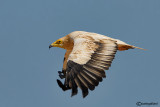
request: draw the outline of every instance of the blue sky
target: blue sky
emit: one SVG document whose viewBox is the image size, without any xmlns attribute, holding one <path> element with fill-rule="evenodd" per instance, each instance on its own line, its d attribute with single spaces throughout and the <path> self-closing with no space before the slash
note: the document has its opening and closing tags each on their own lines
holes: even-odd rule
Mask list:
<svg viewBox="0 0 160 107">
<path fill-rule="evenodd" d="M 135 107 L 137 101 L 146 102 L 156 102 L 160 103 L 160 83 L 159 85 L 160 77 L 159 63 L 160 57 L 159 45 L 160 35 L 160 0 L 0 0 L 0 77 L 0 107 L 65 107 L 63 106 L 78 107 Z M 147 51 L 139 50 L 138 49 L 121 52 L 117 52 L 115 59 L 112 64 L 111 68 L 106 72 L 107 78 L 103 80 L 100 84 L 94 91 L 90 91 L 90 94 L 83 100 L 80 89 L 78 95 L 71 98 L 70 96 L 71 92 L 69 91 L 63 92 L 57 85 L 56 81 L 59 77 L 57 71 L 62 69 L 63 55 L 64 57 L 65 50 L 57 48 L 48 49 L 48 47 L 51 43 L 59 38 L 64 36 L 69 33 L 77 30 L 88 31 L 102 34 L 119 39 L 133 45 L 147 49 Z"/>
</svg>

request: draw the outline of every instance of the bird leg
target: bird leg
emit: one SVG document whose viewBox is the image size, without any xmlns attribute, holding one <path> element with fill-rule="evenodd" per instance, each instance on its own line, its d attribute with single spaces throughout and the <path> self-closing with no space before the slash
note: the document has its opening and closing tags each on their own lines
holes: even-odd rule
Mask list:
<svg viewBox="0 0 160 107">
<path fill-rule="evenodd" d="M 57 79 L 57 82 L 60 88 L 62 88 L 63 91 L 65 91 L 70 89 L 72 89 L 61 82 L 61 81 Z"/>
<path fill-rule="evenodd" d="M 61 79 L 65 78 L 65 75 L 63 69 L 62 71 L 58 71 L 59 75 L 59 76 Z"/>
<path fill-rule="evenodd" d="M 68 85 L 64 84 L 66 83 L 65 81 L 63 85 L 63 83 L 59 80 L 57 78 L 57 82 L 60 88 L 62 88 L 63 92 L 64 91 L 71 89 Z M 61 70 L 63 71 L 58 71 L 59 75 L 60 78 L 63 79 L 64 79 L 66 75 L 65 74 L 65 70 Z"/>
</svg>

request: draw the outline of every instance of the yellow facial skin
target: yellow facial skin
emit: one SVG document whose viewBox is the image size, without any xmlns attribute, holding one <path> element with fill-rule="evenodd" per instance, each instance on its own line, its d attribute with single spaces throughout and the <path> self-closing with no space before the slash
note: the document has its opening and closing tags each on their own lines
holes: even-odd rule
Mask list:
<svg viewBox="0 0 160 107">
<path fill-rule="evenodd" d="M 58 40 L 52 43 L 49 47 L 49 48 L 54 47 L 55 47 L 63 48 L 63 41 L 59 39 Z"/>
</svg>

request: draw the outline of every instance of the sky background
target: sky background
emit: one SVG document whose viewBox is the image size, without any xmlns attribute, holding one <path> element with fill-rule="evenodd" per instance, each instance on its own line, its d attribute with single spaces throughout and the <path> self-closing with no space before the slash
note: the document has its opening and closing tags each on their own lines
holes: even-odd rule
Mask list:
<svg viewBox="0 0 160 107">
<path fill-rule="evenodd" d="M 160 62 L 160 51 L 159 47 L 160 33 L 160 0 L 0 0 L 0 107 L 67 107 L 65 106 L 74 107 L 136 107 L 136 102 L 158 102 L 159 104 L 152 107 L 160 107 L 160 68 L 159 70 Z M 106 71 L 107 78 L 103 80 L 95 90 L 90 92 L 88 96 L 84 99 L 82 98 L 81 91 L 74 97 L 70 97 L 71 91 L 63 92 L 56 83 L 56 79 L 59 79 L 57 71 L 62 69 L 62 64 L 65 50 L 58 48 L 54 48 L 48 49 L 48 46 L 57 39 L 66 35 L 71 32 L 77 30 L 88 31 L 103 34 L 126 42 L 132 45 L 138 46 L 147 49 L 146 51 L 135 49 L 117 53 L 112 65 L 108 71 Z"/>
</svg>

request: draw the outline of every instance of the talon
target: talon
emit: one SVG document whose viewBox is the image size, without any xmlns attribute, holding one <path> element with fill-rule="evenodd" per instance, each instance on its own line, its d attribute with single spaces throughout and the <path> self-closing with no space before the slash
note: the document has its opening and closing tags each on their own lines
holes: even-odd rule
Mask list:
<svg viewBox="0 0 160 107">
<path fill-rule="evenodd" d="M 60 88 L 62 88 L 63 91 L 69 90 L 70 88 L 65 86 L 61 81 L 57 79 L 57 82 Z"/>
<path fill-rule="evenodd" d="M 58 71 L 59 75 L 59 76 L 61 79 L 65 78 L 64 72 L 62 71 Z"/>
<path fill-rule="evenodd" d="M 58 71 L 59 74 L 63 73 L 61 72 L 63 71 Z"/>
<path fill-rule="evenodd" d="M 58 76 L 62 79 L 66 77 L 65 76 L 61 74 Z"/>
</svg>

